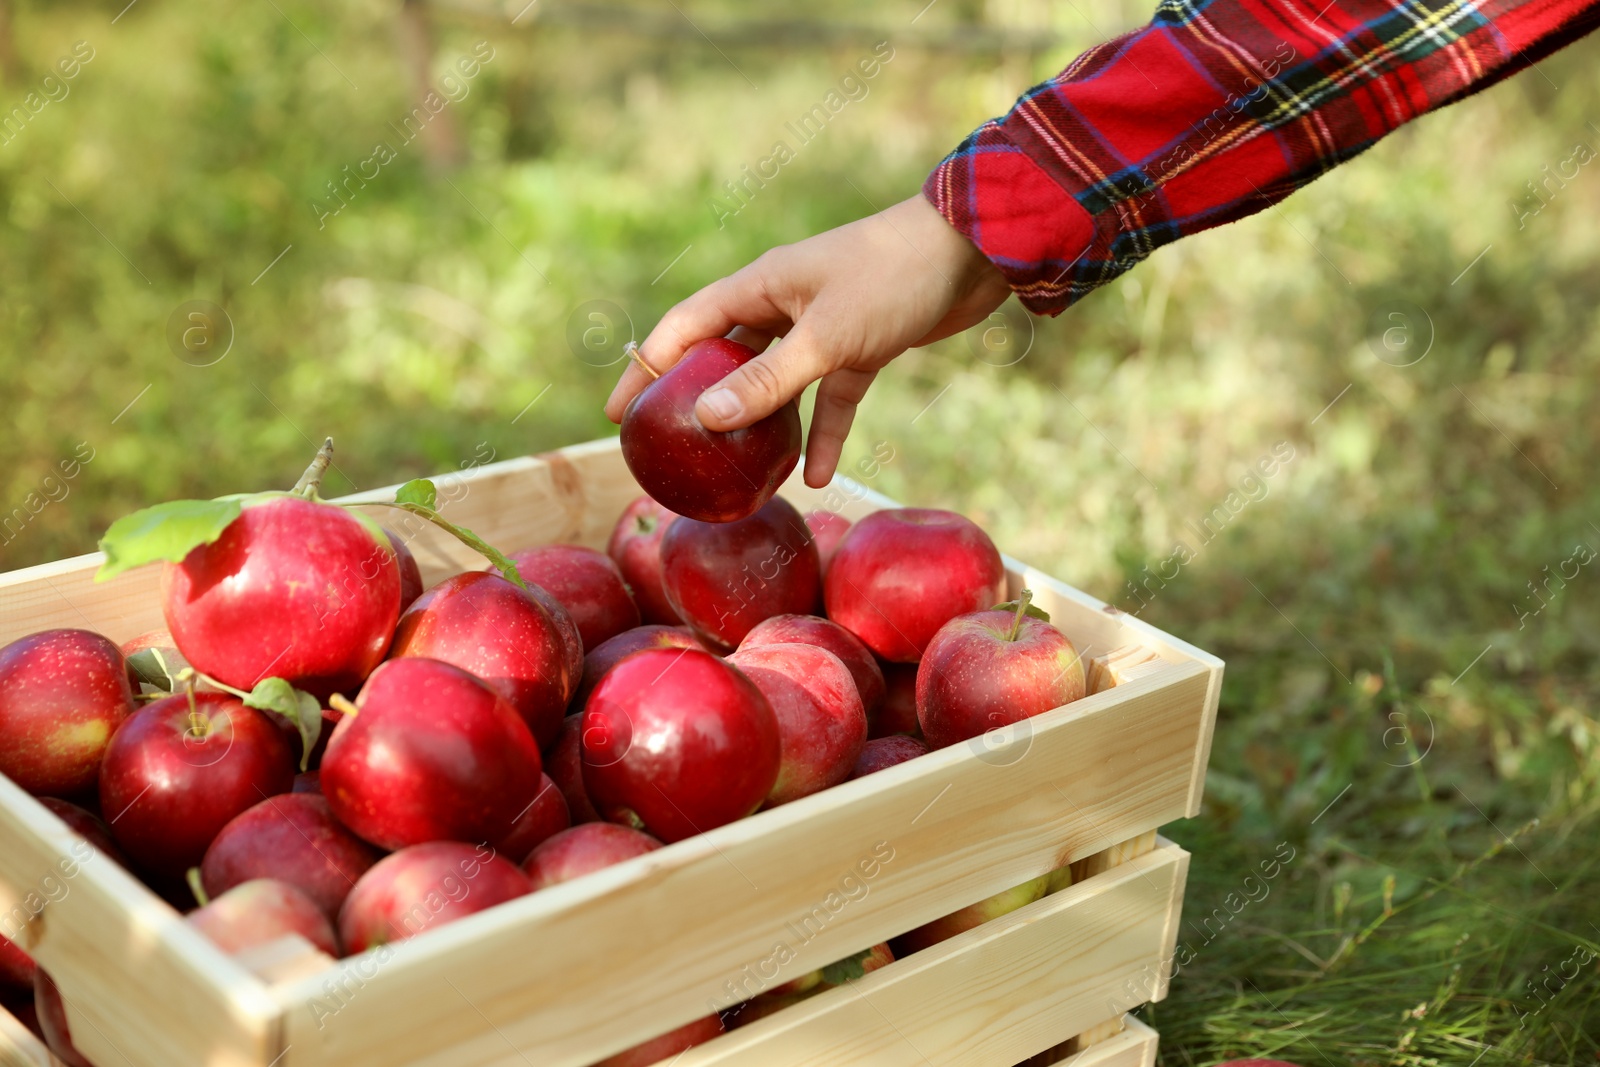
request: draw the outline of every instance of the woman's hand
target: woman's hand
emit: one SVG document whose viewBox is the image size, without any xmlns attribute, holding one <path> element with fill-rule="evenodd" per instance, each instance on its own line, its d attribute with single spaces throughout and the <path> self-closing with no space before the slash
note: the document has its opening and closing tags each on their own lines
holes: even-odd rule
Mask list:
<svg viewBox="0 0 1600 1067">
<path fill-rule="evenodd" d="M 857 406 L 879 370 L 909 347 L 923 346 L 979 323 L 1011 293 L 1001 272 L 919 195 L 874 215 L 793 244 L 775 248 L 731 276 L 711 284 L 670 309 L 644 341 L 640 355 L 658 374 L 676 363 L 694 342 L 727 334 L 764 353 L 702 394 L 695 413 L 709 429 L 725 431 L 745 427 L 773 412 L 819 378 L 807 451 L 805 481 L 814 488 L 826 485 L 834 471 Z M 646 373 L 630 363 L 605 406 L 608 417 L 619 423 L 628 402 L 650 382 Z M 778 336 L 782 342 L 763 352 Z"/>
</svg>

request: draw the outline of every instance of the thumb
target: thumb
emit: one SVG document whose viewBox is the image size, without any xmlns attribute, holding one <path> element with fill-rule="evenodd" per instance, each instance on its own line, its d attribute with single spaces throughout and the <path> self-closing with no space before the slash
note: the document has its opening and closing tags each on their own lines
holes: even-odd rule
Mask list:
<svg viewBox="0 0 1600 1067">
<path fill-rule="evenodd" d="M 832 369 L 830 361 L 802 322 L 786 338 L 730 374 L 702 394 L 696 405 L 695 414 L 709 430 L 726 431 L 743 428 L 776 411 Z"/>
</svg>

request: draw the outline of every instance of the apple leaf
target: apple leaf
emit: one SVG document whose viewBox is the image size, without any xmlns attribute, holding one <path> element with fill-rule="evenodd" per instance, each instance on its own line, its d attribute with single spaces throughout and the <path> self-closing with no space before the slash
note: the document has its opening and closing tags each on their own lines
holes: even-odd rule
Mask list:
<svg viewBox="0 0 1600 1067">
<path fill-rule="evenodd" d="M 320 735 L 323 723 L 320 702 L 313 695 L 294 689 L 286 679 L 271 677 L 260 681 L 243 700 L 247 706 L 281 715 L 297 727 L 302 741 L 301 772 L 307 771 L 311 753 Z"/>
<path fill-rule="evenodd" d="M 181 500 L 160 504 L 131 513 L 114 521 L 98 543 L 106 558 L 95 577 L 95 582 L 105 581 L 131 568 L 161 560 L 180 562 L 194 547 L 215 542 L 230 523 L 240 515 L 245 497 L 234 496 L 210 500 Z"/>
<path fill-rule="evenodd" d="M 170 693 L 176 691 L 177 682 L 159 649 L 151 647 L 140 650 L 127 657 L 127 665 L 133 669 L 139 680 L 156 688 Z"/>
<path fill-rule="evenodd" d="M 822 970 L 823 982 L 830 985 L 840 985 L 863 977 L 866 973 L 863 962 L 872 955 L 873 948 L 866 948 L 846 958 L 827 965 Z"/>
<path fill-rule="evenodd" d="M 1047 612 L 1035 604 L 1029 602 L 1024 610 L 1024 614 L 1048 623 L 1051 618 Z M 996 605 L 988 610 L 1001 611 L 1015 613 L 1018 609 L 1021 602 L 1016 600 Z"/>
<path fill-rule="evenodd" d="M 414 479 L 402 485 L 396 493 L 396 504 L 416 504 L 429 509 L 435 509 L 437 505 L 437 491 L 433 483 L 427 479 Z"/>
</svg>

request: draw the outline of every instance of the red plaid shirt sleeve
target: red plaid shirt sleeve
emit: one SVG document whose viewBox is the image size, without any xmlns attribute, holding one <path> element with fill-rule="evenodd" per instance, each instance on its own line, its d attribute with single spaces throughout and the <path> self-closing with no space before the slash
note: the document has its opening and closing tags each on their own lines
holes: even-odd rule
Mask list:
<svg viewBox="0 0 1600 1067">
<path fill-rule="evenodd" d="M 924 185 L 924 195 L 1002 271 L 1029 310 L 1052 315 L 1129 269 L 1164 243 L 1261 211 L 1361 151 L 1403 123 L 1491 85 L 1593 30 L 1600 21 L 1600 0 L 1163 0 L 1151 24 L 1088 51 L 1058 76 L 1028 91 L 1006 116 L 982 125 L 939 165 Z"/>
</svg>

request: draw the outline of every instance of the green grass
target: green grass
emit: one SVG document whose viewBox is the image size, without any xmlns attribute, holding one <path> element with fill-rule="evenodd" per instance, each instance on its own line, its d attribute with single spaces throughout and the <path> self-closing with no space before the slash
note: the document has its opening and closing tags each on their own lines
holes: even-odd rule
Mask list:
<svg viewBox="0 0 1600 1067">
<path fill-rule="evenodd" d="M 1600 73 L 1592 40 L 1493 91 L 1412 126 L 1267 214 L 1174 246 L 1058 320 L 1039 321 L 1021 362 L 992 367 L 961 337 L 907 356 L 884 374 L 863 408 L 847 463 L 890 441 L 896 453 L 871 484 L 906 501 L 959 508 L 982 521 L 1008 550 L 1228 660 L 1204 814 L 1166 832 L 1194 853 L 1182 938 L 1193 950 L 1164 1002 L 1147 1009 L 1169 1065 L 1271 1054 L 1303 1064 L 1594 1064 L 1600 1049 L 1600 969 L 1571 963 L 1600 948 L 1596 895 L 1600 567 L 1582 565 L 1536 615 L 1530 591 L 1584 546 L 1600 552 L 1600 496 L 1590 470 L 1600 450 L 1600 169 L 1587 167 L 1521 227 L 1513 203 L 1580 141 L 1600 146 Z M 412 145 L 320 230 L 310 202 L 411 108 L 393 45 L 390 3 L 217 5 L 108 5 L 26 4 L 16 13 L 21 93 L 80 38 L 97 49 L 71 90 L 0 151 L 0 364 L 7 386 L 0 520 L 35 494 L 59 497 L 0 540 L 0 566 L 11 568 L 88 550 L 110 519 L 145 502 L 291 483 L 324 432 L 341 443 L 333 492 L 447 470 L 492 448 L 502 458 L 610 433 L 598 409 L 615 375 L 568 348 L 568 321 L 585 301 L 613 301 L 642 333 L 669 304 L 758 254 L 911 193 L 939 154 L 1098 34 L 1069 5 L 941 3 L 918 26 L 976 20 L 1056 30 L 1070 42 L 1045 57 L 939 57 L 905 45 L 860 100 L 721 229 L 707 203 L 872 45 L 714 50 L 690 43 L 441 16 L 440 66 L 489 39 L 497 52 L 452 110 L 472 159 L 452 174 L 432 174 Z M 227 358 L 203 368 L 175 359 L 164 336 L 172 309 L 193 298 L 225 306 L 237 332 Z M 1433 345 L 1414 366 L 1379 360 L 1372 342 L 1403 304 L 1427 314 Z M 915 11 L 865 11 L 827 0 L 804 16 L 899 26 Z M 1255 496 L 1203 545 L 1190 527 L 1242 486 Z M 1295 852 L 1263 897 L 1245 878 L 1284 844 Z M 692 5 L 697 21 L 766 17 L 756 4 Z M 95 457 L 68 483 L 45 481 L 82 441 Z M 1248 470 L 1283 442 L 1294 454 L 1257 488 Z M 1095 18 L 1106 33 L 1148 14 L 1127 3 Z M 1193 558 L 1136 594 L 1183 540 Z"/>
</svg>

